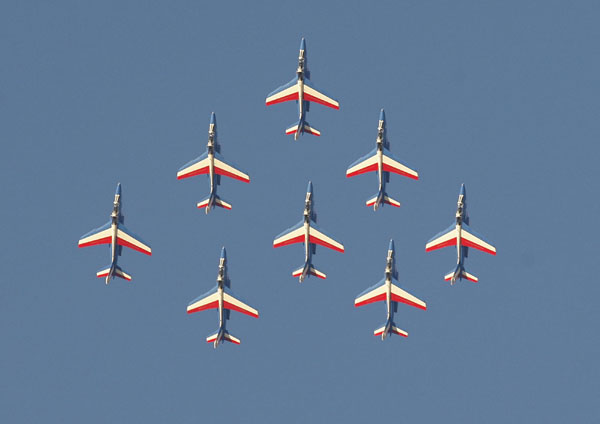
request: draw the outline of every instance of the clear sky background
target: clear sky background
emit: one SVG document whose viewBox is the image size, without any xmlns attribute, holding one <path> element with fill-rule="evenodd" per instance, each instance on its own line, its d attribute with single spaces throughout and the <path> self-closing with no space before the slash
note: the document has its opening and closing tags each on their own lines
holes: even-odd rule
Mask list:
<svg viewBox="0 0 600 424">
<path fill-rule="evenodd" d="M 150 423 L 247 422 L 276 423 L 396 421 L 401 422 L 598 422 L 600 416 L 598 240 L 599 190 L 600 5 L 595 1 L 476 1 L 302 2 L 32 2 L 4 1 L 0 7 L 0 185 L 3 244 L 0 304 L 0 417 L 2 422 L 143 422 Z M 94 273 L 110 261 L 108 247 L 77 248 L 78 237 L 108 221 L 117 182 L 122 182 L 126 225 L 152 245 L 152 258 L 127 249 L 119 261 L 134 281 L 113 280 L 108 287 Z M 393 175 L 387 191 L 404 206 L 374 212 L 363 203 L 378 190 L 375 174 L 345 179 L 346 166 L 374 148 L 379 108 L 386 110 L 392 152 L 421 174 L 419 182 Z M 224 178 L 219 193 L 234 206 L 232 211 L 215 210 L 207 216 L 194 205 L 209 193 L 205 176 L 177 182 L 176 170 L 205 151 L 210 111 L 217 114 L 222 155 L 252 176 L 250 185 Z M 465 265 L 481 282 L 450 285 L 442 279 L 455 263 L 454 248 L 425 254 L 425 242 L 453 222 L 459 186 L 466 183 L 471 226 L 497 246 L 497 257 L 473 250 Z M 272 249 L 272 238 L 301 219 L 307 180 L 313 180 L 320 226 L 347 246 L 344 255 L 319 247 L 313 263 L 329 275 L 326 281 L 311 278 L 301 284 L 289 274 L 304 261 L 301 245 Z M 307 118 L 323 136 L 304 135 L 298 143 L 283 131 L 298 118 L 295 103 L 264 106 L 265 96 L 295 75 L 300 37 L 305 36 L 313 83 L 340 101 L 340 111 L 314 104 Z M 204 338 L 218 327 L 215 310 L 187 316 L 186 304 L 214 286 L 221 245 L 227 246 L 233 291 L 262 313 L 258 320 L 234 312 L 227 328 L 243 342 L 213 349 Z M 410 336 L 382 341 L 371 334 L 386 318 L 382 303 L 354 309 L 354 296 L 382 278 L 389 239 L 395 239 L 401 287 L 428 302 L 427 312 L 401 305 L 395 320 Z"/>
</svg>

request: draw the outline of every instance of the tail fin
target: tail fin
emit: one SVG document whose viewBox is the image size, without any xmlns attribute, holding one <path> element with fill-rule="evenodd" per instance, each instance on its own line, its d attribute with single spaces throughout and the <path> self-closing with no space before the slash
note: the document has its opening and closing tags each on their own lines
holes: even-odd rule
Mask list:
<svg viewBox="0 0 600 424">
<path fill-rule="evenodd" d="M 221 341 L 228 341 L 237 345 L 241 344 L 241 340 L 229 334 L 228 330 L 223 330 L 222 340 L 218 340 L 219 335 L 221 330 L 217 330 L 216 333 L 210 335 L 205 339 L 209 343 L 214 343 L 214 347 L 216 348 Z"/>
<path fill-rule="evenodd" d="M 301 128 L 299 128 L 300 122 L 301 121 L 298 121 L 286 129 L 286 134 L 290 134 L 301 133 L 305 132 L 316 136 L 320 136 L 321 135 L 320 131 L 310 126 L 309 122 L 304 121 Z"/>
<path fill-rule="evenodd" d="M 317 277 L 322 279 L 326 279 L 326 274 L 318 270 L 311 264 L 309 267 L 307 274 L 309 274 Z M 301 277 L 303 273 L 305 266 L 302 266 L 292 272 L 292 276 L 295 277 Z"/>
<path fill-rule="evenodd" d="M 478 283 L 478 278 L 475 276 L 467 272 L 461 264 L 459 264 L 452 270 L 447 274 L 443 277 L 447 281 L 451 281 L 451 285 L 458 279 L 462 279 L 463 278 L 475 283 Z"/>
<path fill-rule="evenodd" d="M 201 209 L 202 208 L 206 208 L 206 214 L 213 205 L 221 207 L 230 210 L 232 209 L 232 205 L 219 197 L 218 195 L 214 194 L 215 195 L 210 195 L 205 198 L 197 203 L 197 208 Z M 211 197 L 215 197 L 212 203 L 211 205 Z"/>
<path fill-rule="evenodd" d="M 122 278 L 128 281 L 132 281 L 132 276 L 123 271 L 118 265 L 115 265 L 111 276 L 111 270 L 112 266 L 111 265 L 98 271 L 96 275 L 100 278 L 107 277 L 107 285 L 111 277 L 113 276 Z"/>
<path fill-rule="evenodd" d="M 374 331 L 374 336 L 382 336 L 382 340 L 389 334 L 396 334 L 404 337 L 408 337 L 408 333 L 405 331 L 397 327 L 393 321 L 388 321 L 381 327 L 375 330 Z"/>
<path fill-rule="evenodd" d="M 388 204 L 397 207 L 401 206 L 400 202 L 390 197 L 384 192 L 378 192 L 375 196 L 371 198 L 366 201 L 366 206 L 368 207 L 373 206 L 375 211 L 382 204 Z"/>
</svg>

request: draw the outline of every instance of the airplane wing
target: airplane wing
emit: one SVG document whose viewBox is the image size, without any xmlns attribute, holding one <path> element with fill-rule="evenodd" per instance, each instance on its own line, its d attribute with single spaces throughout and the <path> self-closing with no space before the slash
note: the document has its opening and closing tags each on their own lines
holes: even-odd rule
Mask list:
<svg viewBox="0 0 600 424">
<path fill-rule="evenodd" d="M 392 300 L 396 302 L 404 303 L 408 305 L 413 306 L 420 309 L 426 310 L 427 308 L 426 303 L 416 297 L 405 291 L 398 286 L 398 281 L 392 278 L 392 284 L 391 288 Z"/>
<path fill-rule="evenodd" d="M 253 317 L 258 318 L 259 314 L 257 310 L 251 307 L 240 300 L 233 296 L 233 294 L 230 289 L 225 288 L 224 290 L 223 299 L 224 303 L 223 307 L 227 309 L 237 311 Z"/>
<path fill-rule="evenodd" d="M 128 230 L 127 228 L 120 224 L 117 231 L 117 244 L 128 247 L 145 254 L 149 255 L 153 254 L 152 253 L 151 247 L 141 240 L 141 238 Z"/>
<path fill-rule="evenodd" d="M 456 239 L 457 235 L 456 230 L 456 226 L 453 222 L 453 224 L 445 230 L 439 233 L 427 242 L 426 247 L 427 252 L 441 248 L 456 245 Z"/>
<path fill-rule="evenodd" d="M 250 182 L 250 177 L 245 173 L 237 169 L 233 166 L 226 163 L 223 158 L 219 153 L 215 152 L 214 157 L 214 165 L 215 173 L 217 174 L 226 176 L 248 183 Z"/>
<path fill-rule="evenodd" d="M 218 308 L 218 298 L 217 287 L 215 287 L 206 293 L 193 300 L 187 307 L 187 313 L 189 314 L 200 311 L 208 309 L 213 309 Z"/>
<path fill-rule="evenodd" d="M 419 176 L 417 171 L 413 170 L 401 162 L 396 158 L 392 155 L 390 151 L 384 148 L 383 151 L 383 167 L 384 171 L 392 172 L 401 175 L 417 180 L 418 180 Z"/>
<path fill-rule="evenodd" d="M 208 152 L 205 153 L 181 167 L 177 173 L 177 179 L 182 179 L 202 174 L 207 174 L 209 171 L 209 167 Z"/>
<path fill-rule="evenodd" d="M 462 226 L 461 236 L 463 245 L 477 249 L 496 256 L 496 248 L 492 245 L 484 238 L 480 235 L 475 232 L 467 225 L 463 223 Z"/>
<path fill-rule="evenodd" d="M 275 248 L 292 244 L 297 243 L 303 243 L 305 238 L 304 233 L 304 222 L 303 220 L 284 231 L 276 237 L 273 243 L 273 247 Z"/>
<path fill-rule="evenodd" d="M 322 92 L 318 91 L 312 82 L 307 78 L 305 78 L 304 83 L 304 100 L 313 102 L 317 103 L 336 109 L 340 109 L 339 102 L 332 98 Z"/>
<path fill-rule="evenodd" d="M 315 243 L 342 253 L 344 252 L 344 246 L 326 234 L 315 225 L 312 222 L 309 228 L 310 243 Z"/>
<path fill-rule="evenodd" d="M 380 301 L 384 301 L 386 299 L 386 295 L 385 278 L 383 279 L 373 286 L 367 289 L 357 296 L 355 300 L 355 307 L 357 307 L 376 302 Z"/>
<path fill-rule="evenodd" d="M 269 94 L 266 99 L 266 104 L 267 106 L 287 101 L 294 100 L 298 100 L 298 94 L 297 77 L 294 77 L 291 81 L 278 88 Z"/>
<path fill-rule="evenodd" d="M 86 247 L 94 245 L 105 244 L 110 244 L 112 236 L 111 227 L 112 221 L 109 222 L 100 227 L 93 230 L 87 233 L 81 237 L 78 243 L 79 248 Z"/>
<path fill-rule="evenodd" d="M 377 158 L 377 147 L 370 152 L 353 163 L 349 166 L 346 172 L 346 177 L 350 177 L 368 172 L 377 171 L 378 167 Z"/>
<path fill-rule="evenodd" d="M 380 281 L 380 282 L 361 293 L 355 300 L 355 307 L 357 307 L 380 301 L 385 301 L 387 295 L 386 291 L 385 278 Z M 391 301 L 403 303 L 422 309 L 426 310 L 426 303 L 400 288 L 397 280 L 392 279 L 391 294 Z"/>
</svg>

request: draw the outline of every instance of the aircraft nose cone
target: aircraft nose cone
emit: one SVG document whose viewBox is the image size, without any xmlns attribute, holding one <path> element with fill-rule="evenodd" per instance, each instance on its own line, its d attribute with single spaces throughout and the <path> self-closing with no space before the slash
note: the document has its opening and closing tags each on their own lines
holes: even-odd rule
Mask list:
<svg viewBox="0 0 600 424">
<path fill-rule="evenodd" d="M 220 256 L 221 258 L 226 259 L 226 250 L 224 246 L 223 245 L 221 252 L 221 256 Z"/>
<path fill-rule="evenodd" d="M 304 37 L 301 39 L 300 50 L 306 50 L 306 45 Z"/>
<path fill-rule="evenodd" d="M 313 187 L 312 188 L 312 183 L 310 180 L 307 187 L 307 193 L 312 193 Z"/>
<path fill-rule="evenodd" d="M 381 121 L 385 121 L 385 113 L 383 107 L 380 112 L 379 119 Z"/>
<path fill-rule="evenodd" d="M 215 112 L 213 112 L 211 113 L 210 124 L 216 124 L 216 116 Z"/>
<path fill-rule="evenodd" d="M 121 194 L 121 183 L 118 183 L 115 194 L 120 196 Z"/>
</svg>

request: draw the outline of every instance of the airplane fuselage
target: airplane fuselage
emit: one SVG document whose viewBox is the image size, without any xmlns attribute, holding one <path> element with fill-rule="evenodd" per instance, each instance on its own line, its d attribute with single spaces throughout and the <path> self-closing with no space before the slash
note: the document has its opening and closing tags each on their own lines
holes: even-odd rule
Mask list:
<svg viewBox="0 0 600 424">
<path fill-rule="evenodd" d="M 385 273 L 386 295 L 386 301 L 387 315 L 386 324 L 384 330 L 382 334 L 382 340 L 384 340 L 390 332 L 391 326 L 393 321 L 392 292 L 391 294 L 392 286 L 393 270 L 394 252 L 389 249 L 388 253 Z"/>
<path fill-rule="evenodd" d="M 117 263 L 118 255 L 117 249 L 118 243 L 117 241 L 118 225 L 121 218 L 120 209 L 120 194 L 115 194 L 113 205 L 113 210 L 111 214 L 111 264 L 109 272 L 106 278 L 106 285 L 114 276 L 114 274 Z"/>
<path fill-rule="evenodd" d="M 375 211 L 381 206 L 384 201 L 385 191 L 385 182 L 383 164 L 383 152 L 385 132 L 385 121 L 380 119 L 378 127 L 378 133 L 376 142 L 377 146 L 377 151 L 376 156 L 377 160 L 378 180 L 379 187 L 378 188 L 378 194 L 373 207 Z"/>
<path fill-rule="evenodd" d="M 224 258 L 220 258 L 219 271 L 217 278 L 217 288 L 218 300 L 219 322 L 219 329 L 217 337 L 214 343 L 215 349 L 223 339 L 225 330 L 224 307 L 224 283 L 226 279 L 226 261 Z"/>
<path fill-rule="evenodd" d="M 298 60 L 299 60 L 297 72 L 298 99 L 299 119 L 298 126 L 294 135 L 294 139 L 297 140 L 300 133 L 301 133 L 304 126 L 304 114 L 305 110 L 304 97 L 304 78 L 305 74 L 304 63 L 305 50 L 300 50 L 299 56 Z"/>
<path fill-rule="evenodd" d="M 457 252 L 457 266 L 454 274 L 451 280 L 451 284 L 454 284 L 457 278 L 460 278 L 463 260 L 462 237 L 462 224 L 464 217 L 464 195 L 460 193 L 457 204 L 456 221 L 456 232 L 457 236 L 456 240 Z"/>
<path fill-rule="evenodd" d="M 215 124 L 211 123 L 209 127 L 209 138 L 207 146 L 207 153 L 209 170 L 210 188 L 210 196 L 209 200 L 205 209 L 205 213 L 208 214 L 208 213 L 214 205 L 216 192 L 214 165 L 215 136 Z"/>
<path fill-rule="evenodd" d="M 311 196 L 313 195 L 309 192 L 306 196 L 304 216 L 304 236 L 305 258 L 305 262 L 302 273 L 299 278 L 300 283 L 305 279 L 308 274 L 310 270 L 311 262 L 311 256 L 310 233 L 310 221 L 312 213 L 312 201 Z"/>
</svg>

